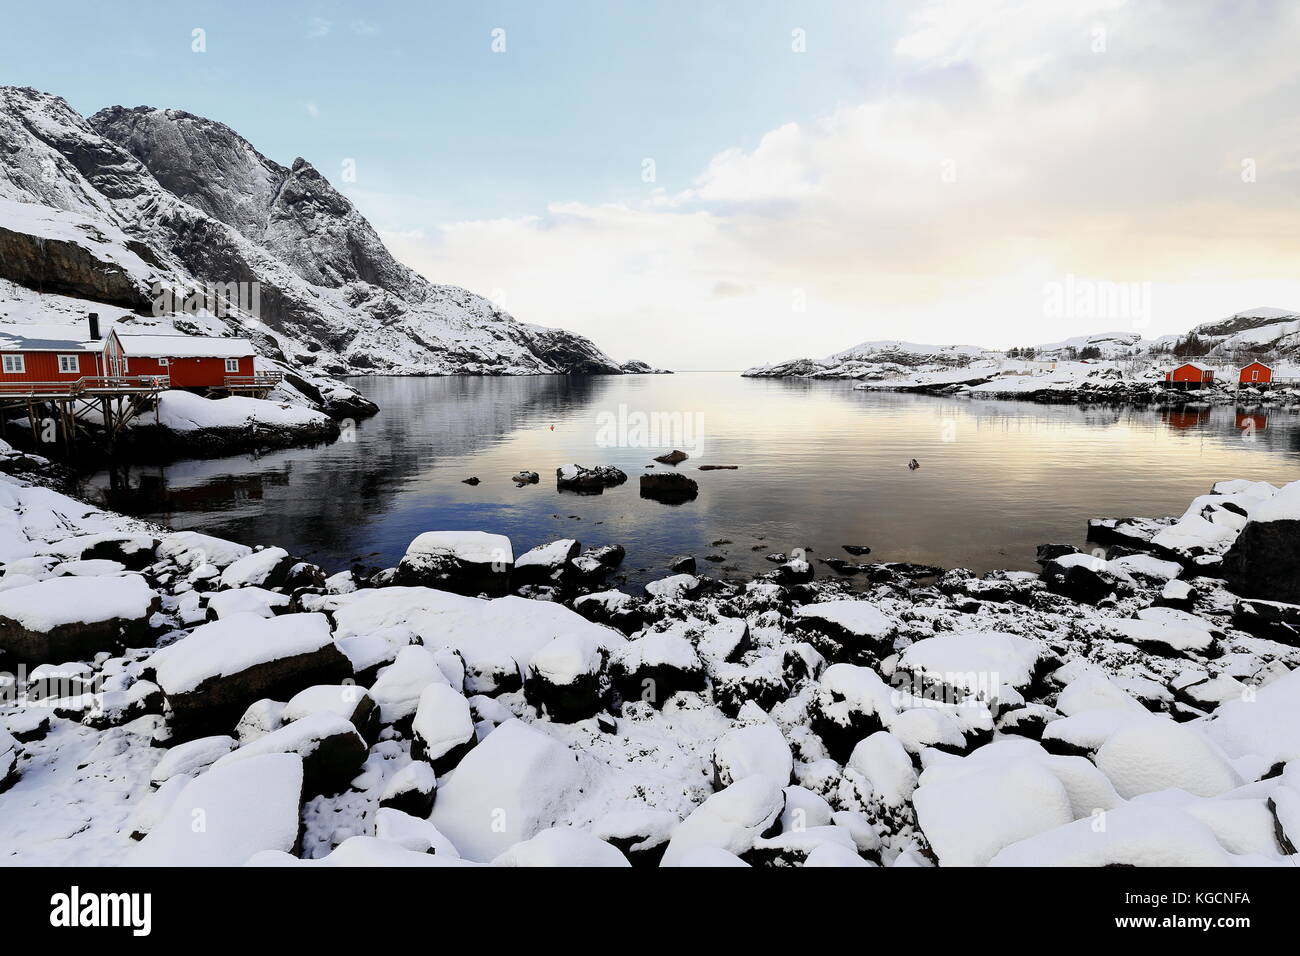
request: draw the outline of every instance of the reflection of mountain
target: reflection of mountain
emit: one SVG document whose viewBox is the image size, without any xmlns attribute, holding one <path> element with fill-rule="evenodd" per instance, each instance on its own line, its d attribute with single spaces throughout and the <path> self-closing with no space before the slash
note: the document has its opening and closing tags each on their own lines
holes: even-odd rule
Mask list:
<svg viewBox="0 0 1300 956">
<path fill-rule="evenodd" d="M 126 466 L 115 473 L 105 470 L 85 478 L 82 492 L 110 507 L 172 525 L 227 536 L 251 544 L 311 540 L 323 551 L 336 554 L 372 550 L 363 532 L 365 524 L 391 511 L 396 495 L 418 485 L 441 460 L 472 455 L 520 430 L 539 426 L 576 413 L 596 401 L 611 380 L 593 377 L 542 376 L 507 378 L 374 378 L 356 382 L 366 395 L 380 402 L 381 414 L 358 425 L 354 443 L 341 440 L 333 445 L 156 466 Z M 329 515 L 305 533 L 302 515 L 311 511 Z M 508 477 L 483 475 L 484 481 Z"/>
</svg>

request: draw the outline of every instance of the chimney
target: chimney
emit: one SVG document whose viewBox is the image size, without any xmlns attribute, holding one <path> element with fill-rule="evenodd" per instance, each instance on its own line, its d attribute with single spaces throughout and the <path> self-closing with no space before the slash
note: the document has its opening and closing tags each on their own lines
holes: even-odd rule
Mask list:
<svg viewBox="0 0 1300 956">
<path fill-rule="evenodd" d="M 89 336 L 92 341 L 96 341 L 100 339 L 99 322 L 99 314 L 92 312 L 88 314 L 89 326 Z"/>
</svg>

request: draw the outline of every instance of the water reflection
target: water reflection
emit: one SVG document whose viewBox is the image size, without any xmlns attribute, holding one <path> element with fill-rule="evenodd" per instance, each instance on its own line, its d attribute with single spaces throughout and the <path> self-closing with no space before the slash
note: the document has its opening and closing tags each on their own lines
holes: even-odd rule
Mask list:
<svg viewBox="0 0 1300 956">
<path fill-rule="evenodd" d="M 1175 514 L 1217 479 L 1242 477 L 1284 482 L 1299 477 L 1300 432 L 1295 411 L 1223 407 L 1160 411 L 1133 407 L 1059 405 L 856 392 L 850 383 L 743 379 L 723 372 L 644 377 L 481 379 L 358 379 L 357 384 L 385 410 L 357 427 L 354 440 L 323 447 L 106 471 L 86 478 L 82 492 L 118 510 L 251 543 L 278 543 L 336 570 L 354 561 L 379 566 L 395 563 L 412 537 L 428 529 L 489 529 L 510 535 L 518 551 L 566 535 L 591 546 L 618 542 L 628 548 L 628 574 L 635 583 L 659 574 L 673 555 L 692 551 L 712 574 L 742 576 L 768 569 L 764 553 L 806 546 L 817 557 L 842 557 L 841 544 L 870 545 L 875 559 L 917 561 L 948 566 L 1033 568 L 1034 545 L 1047 541 L 1081 542 L 1087 518 L 1098 514 Z M 699 499 L 676 508 L 639 498 L 637 477 L 664 448 L 608 446 L 600 415 L 687 415 L 700 424 L 699 449 L 680 469 L 700 483 Z M 590 497 L 556 494 L 553 469 L 569 462 L 616 465 L 632 476 L 627 484 Z M 541 473 L 542 484 L 517 488 L 508 478 L 523 468 Z M 697 471 L 698 464 L 739 465 L 736 471 Z M 470 475 L 482 479 L 476 488 L 461 483 Z"/>
</svg>

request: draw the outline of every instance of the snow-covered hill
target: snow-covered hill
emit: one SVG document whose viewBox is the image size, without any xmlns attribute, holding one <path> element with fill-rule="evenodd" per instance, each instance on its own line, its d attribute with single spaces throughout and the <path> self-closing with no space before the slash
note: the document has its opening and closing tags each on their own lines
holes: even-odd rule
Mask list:
<svg viewBox="0 0 1300 956">
<path fill-rule="evenodd" d="M 1175 346 L 1194 335 L 1203 349 L 1196 355 L 1208 364 L 1227 367 L 1256 358 L 1290 365 L 1300 361 L 1300 312 L 1262 306 L 1194 327 L 1188 335 L 1173 335 L 1147 340 L 1139 332 L 1108 332 L 1087 334 L 1007 352 L 971 345 L 929 345 L 891 340 L 869 341 L 821 359 L 802 358 L 746 370 L 743 374 L 752 377 L 799 377 L 879 380 L 911 376 L 920 372 L 935 374 L 976 365 L 1002 370 L 1015 370 L 1037 364 L 1044 366 L 1083 358 L 1113 362 L 1167 364 Z"/>
<path fill-rule="evenodd" d="M 364 217 L 308 162 L 300 158 L 287 168 L 265 157 L 228 126 L 178 110 L 111 107 L 86 120 L 58 96 L 23 88 L 0 88 L 0 246 L 0 314 L 40 314 L 49 293 L 97 303 L 110 318 L 152 322 L 158 281 L 189 291 L 227 283 L 259 283 L 257 306 L 245 302 L 221 320 L 205 314 L 163 316 L 165 322 L 248 335 L 269 358 L 322 373 L 475 374 L 620 373 L 624 369 L 581 335 L 520 323 L 486 299 L 458 287 L 433 284 L 395 260 Z"/>
</svg>

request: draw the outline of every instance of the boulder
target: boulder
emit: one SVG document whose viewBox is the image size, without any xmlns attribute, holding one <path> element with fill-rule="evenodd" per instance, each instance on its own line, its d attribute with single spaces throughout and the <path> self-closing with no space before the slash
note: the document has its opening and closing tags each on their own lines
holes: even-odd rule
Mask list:
<svg viewBox="0 0 1300 956">
<path fill-rule="evenodd" d="M 400 585 L 421 585 L 470 596 L 481 594 L 500 597 L 508 592 L 514 558 L 510 540 L 505 536 L 483 532 L 437 531 L 422 533 L 412 541 L 400 563 L 393 583 Z"/>
<path fill-rule="evenodd" d="M 1294 499 L 1300 499 L 1300 482 L 1283 487 L 1275 498 L 1258 506 L 1224 557 L 1222 572 L 1231 589 L 1242 596 L 1289 603 L 1300 603 L 1300 507 Z"/>
<path fill-rule="evenodd" d="M 380 807 L 401 812 L 417 818 L 427 818 L 433 807 L 436 797 L 436 775 L 430 764 L 421 760 L 414 760 L 389 778 L 380 797 Z"/>
<path fill-rule="evenodd" d="M 128 866 L 241 866 L 255 854 L 267 850 L 291 852 L 298 846 L 301 828 L 300 811 L 303 795 L 303 758 L 291 753 L 267 753 L 204 772 L 183 786 L 160 821 L 125 859 Z"/>
<path fill-rule="evenodd" d="M 780 785 L 764 774 L 756 774 L 737 782 L 711 796 L 701 804 L 674 830 L 662 861 L 663 867 L 684 865 L 692 852 L 699 850 L 721 850 L 739 857 L 751 850 L 759 838 L 772 835 L 779 829 L 781 813 L 784 807 L 784 794 Z"/>
<path fill-rule="evenodd" d="M 641 474 L 639 481 L 640 497 L 658 501 L 665 504 L 681 504 L 695 499 L 698 495 L 698 485 L 693 479 L 678 473 Z"/>
<path fill-rule="evenodd" d="M 461 761 L 452 777 L 440 787 L 430 820 L 468 860 L 488 862 L 507 849 L 553 825 L 583 797 L 591 782 L 593 768 L 564 744 L 518 720 L 511 718 L 497 727 Z"/>
<path fill-rule="evenodd" d="M 281 720 L 286 723 L 299 720 L 316 713 L 325 712 L 334 713 L 348 720 L 370 746 L 377 740 L 381 725 L 379 708 L 375 701 L 365 689 L 353 683 L 331 685 L 323 684 L 308 687 L 292 697 L 280 713 Z"/>
<path fill-rule="evenodd" d="M 541 478 L 537 472 L 524 470 L 513 475 L 511 480 L 521 487 L 527 484 L 538 484 Z"/>
<path fill-rule="evenodd" d="M 350 721 L 336 713 L 321 711 L 284 725 L 280 728 L 223 756 L 213 764 L 213 771 L 267 754 L 296 754 L 302 758 L 304 796 L 335 795 L 345 791 L 360 772 L 368 751 L 367 745 Z"/>
<path fill-rule="evenodd" d="M 1295 647 L 1300 647 L 1300 605 L 1270 601 L 1246 599 L 1236 602 L 1233 612 L 1233 626 L 1257 636 Z"/>
<path fill-rule="evenodd" d="M 847 761 L 858 741 L 886 728 L 895 716 L 894 691 L 873 669 L 839 662 L 827 668 L 820 677 L 815 695 L 809 708 L 810 725 L 822 740 L 830 756 L 841 763 Z"/>
<path fill-rule="evenodd" d="M 1089 555 L 1080 553 L 1063 555 L 1049 560 L 1043 565 L 1042 577 L 1049 590 L 1078 602 L 1093 605 L 1123 589 L 1124 583 L 1121 578 L 1109 569 L 1105 560 Z"/>
<path fill-rule="evenodd" d="M 536 652 L 528 662 L 524 682 L 524 694 L 529 703 L 557 722 L 574 722 L 588 718 L 605 709 L 608 703 L 610 685 L 605 669 L 607 652 L 590 634 L 568 633 L 557 636 Z"/>
<path fill-rule="evenodd" d="M 149 631 L 149 618 L 161 607 L 161 599 L 139 574 L 129 574 L 118 577 L 61 577 L 0 591 L 0 647 L 18 661 L 36 664 L 57 661 L 89 659 L 99 652 L 113 650 L 143 642 Z"/>
<path fill-rule="evenodd" d="M 676 449 L 668 453 L 655 457 L 654 461 L 665 464 L 676 465 L 683 461 L 687 460 L 690 456 L 686 453 Z"/>
<path fill-rule="evenodd" d="M 239 614 L 198 627 L 190 635 L 157 651 L 146 663 L 146 671 L 154 673 L 171 709 L 171 726 L 178 740 L 229 732 L 251 704 L 265 697 L 284 699 L 313 684 L 325 683 L 336 684 L 352 677 L 351 665 L 332 640 L 329 623 L 324 614 L 290 614 L 267 619 L 251 614 Z"/>
<path fill-rule="evenodd" d="M 888 656 L 893 650 L 893 642 L 898 630 L 898 623 L 872 603 L 864 600 L 839 600 L 800 606 L 794 612 L 796 623 L 817 650 L 831 661 L 858 664 L 869 664 Z"/>
<path fill-rule="evenodd" d="M 223 589 L 253 586 L 257 587 L 274 588 L 284 586 L 291 568 L 298 562 L 282 548 L 272 547 L 255 551 L 233 562 L 223 570 L 218 581 L 219 587 Z"/>
<path fill-rule="evenodd" d="M 428 686 L 421 695 L 412 723 L 412 741 L 411 754 L 413 759 L 426 761 L 438 775 L 445 774 L 454 769 L 476 744 L 474 724 L 469 705 L 466 699 L 447 684 L 434 683 Z"/>
<path fill-rule="evenodd" d="M 755 774 L 765 775 L 781 787 L 785 787 L 789 782 L 793 767 L 793 759 L 789 742 L 774 723 L 766 722 L 735 728 L 722 735 L 715 744 L 713 756 L 714 788 L 721 790 L 740 780 Z"/>
<path fill-rule="evenodd" d="M 578 556 L 581 546 L 576 539 L 561 539 L 532 549 L 519 556 L 515 561 L 512 576 L 512 584 L 516 587 L 534 584 L 554 584 L 559 582 L 570 562 Z"/>
<path fill-rule="evenodd" d="M 652 633 L 629 642 L 615 651 L 610 661 L 610 675 L 619 694 L 625 702 L 643 700 L 658 708 L 675 693 L 682 691 L 702 691 L 707 683 L 704 666 L 691 643 L 682 637 L 666 633 Z"/>
<path fill-rule="evenodd" d="M 556 469 L 556 478 L 557 490 L 585 494 L 601 494 L 606 487 L 623 484 L 627 479 L 627 475 L 619 469 L 612 466 L 598 466 L 589 468 L 575 464 L 569 464 Z"/>
<path fill-rule="evenodd" d="M 642 618 L 635 600 L 632 596 L 617 590 L 609 590 L 586 595 L 578 598 L 573 602 L 573 609 L 587 620 L 616 628 L 624 634 L 631 634 L 642 627 Z"/>
</svg>

